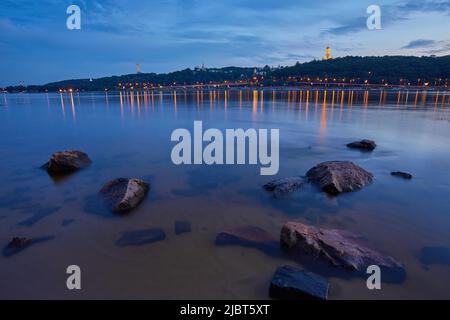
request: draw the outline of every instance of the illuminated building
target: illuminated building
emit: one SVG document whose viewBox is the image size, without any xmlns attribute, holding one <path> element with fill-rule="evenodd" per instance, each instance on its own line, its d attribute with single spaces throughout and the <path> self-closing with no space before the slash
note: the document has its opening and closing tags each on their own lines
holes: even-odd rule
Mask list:
<svg viewBox="0 0 450 320">
<path fill-rule="evenodd" d="M 331 48 L 328 46 L 327 46 L 325 51 L 325 55 L 324 60 L 328 60 L 332 59 L 331 52 Z"/>
</svg>

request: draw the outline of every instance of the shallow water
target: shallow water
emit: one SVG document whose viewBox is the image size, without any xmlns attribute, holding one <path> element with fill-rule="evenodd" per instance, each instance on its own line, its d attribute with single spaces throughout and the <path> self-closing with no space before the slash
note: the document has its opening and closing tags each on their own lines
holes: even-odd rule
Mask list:
<svg viewBox="0 0 450 320">
<path fill-rule="evenodd" d="M 215 246 L 216 234 L 227 228 L 248 225 L 260 226 L 278 237 L 283 224 L 288 221 L 299 221 L 319 226 L 344 229 L 361 234 L 374 246 L 404 263 L 408 275 L 402 284 L 383 283 L 380 291 L 367 290 L 365 278 L 330 276 L 330 299 L 425 298 L 450 298 L 448 253 L 450 246 L 450 153 L 448 141 L 450 134 L 450 97 L 443 92 L 347 91 L 283 90 L 266 90 L 262 92 L 250 90 L 207 91 L 34 94 L 2 95 L 0 101 L 0 179 L 0 246 L 6 246 L 14 235 L 46 239 L 12 256 L 0 256 L 0 298 L 83 298 L 268 299 L 268 285 L 276 267 L 286 264 L 302 267 L 299 262 L 280 255 L 270 255 L 256 249 L 234 246 Z M 192 129 L 194 120 L 202 120 L 204 128 L 280 128 L 280 171 L 275 177 L 259 175 L 259 166 L 239 166 L 173 165 L 170 158 L 172 129 L 181 128 Z M 276 199 L 262 189 L 262 185 L 275 178 L 302 175 L 315 164 L 327 160 L 351 160 L 374 174 L 374 183 L 360 191 L 330 198 L 310 186 L 290 196 Z M 151 183 L 151 191 L 142 204 L 129 215 L 119 216 L 91 208 L 92 200 L 105 181 L 121 176 L 143 178 Z M 90 167 L 64 179 L 53 180 L 40 168 L 54 151 L 76 149 L 86 151 L 94 162 Z M 167 235 L 165 240 L 141 246 L 117 246 L 116 242 L 124 232 L 162 227 Z M 72 264 L 80 265 L 82 272 L 82 291 L 69 291 L 66 287 L 66 267 Z M 368 153 L 347 149 L 346 143 L 363 138 L 373 139 L 379 145 L 374 152 Z M 191 221 L 192 232 L 175 235 L 174 223 L 177 219 Z M 415 177 L 409 181 L 390 176 L 390 171 L 408 171 Z"/>
</svg>

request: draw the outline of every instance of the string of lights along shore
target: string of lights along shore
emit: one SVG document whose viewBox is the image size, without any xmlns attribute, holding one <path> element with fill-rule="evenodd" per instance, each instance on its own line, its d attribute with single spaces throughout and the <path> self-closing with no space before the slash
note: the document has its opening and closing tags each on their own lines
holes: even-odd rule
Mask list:
<svg viewBox="0 0 450 320">
<path fill-rule="evenodd" d="M 27 86 L 23 84 L 15 87 L 0 88 L 0 92 L 47 92 L 58 91 L 62 92 L 77 91 L 113 90 L 170 89 L 254 87 L 281 87 L 286 86 L 309 87 L 332 87 L 386 89 L 391 88 L 406 89 L 424 89 L 447 90 L 450 84 L 446 69 L 450 56 L 439 57 L 435 56 L 421 57 L 407 56 L 370 56 L 366 57 L 352 56 L 339 57 L 333 56 L 331 46 L 327 45 L 321 58 L 306 62 L 286 66 L 234 67 L 208 67 L 203 63 L 193 68 L 158 74 L 152 72 L 144 71 L 140 62 L 136 62 L 134 73 L 121 76 L 69 80 L 41 85 L 35 85 Z M 423 71 L 428 69 L 432 71 Z"/>
</svg>

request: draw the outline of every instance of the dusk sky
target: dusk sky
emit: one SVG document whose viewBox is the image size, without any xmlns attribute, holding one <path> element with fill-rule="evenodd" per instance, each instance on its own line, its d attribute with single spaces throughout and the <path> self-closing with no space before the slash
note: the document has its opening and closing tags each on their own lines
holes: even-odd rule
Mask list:
<svg viewBox="0 0 450 320">
<path fill-rule="evenodd" d="M 140 63 L 144 72 L 167 72 L 196 66 L 204 63 L 207 67 L 242 66 L 287 65 L 322 58 L 326 45 L 331 46 L 333 56 L 360 55 L 450 55 L 450 1 L 366 0 L 352 1 L 254 0 L 85 0 L 74 1 L 52 0 L 0 0 L 0 86 L 23 84 L 39 84 L 66 79 L 87 78 L 135 73 L 135 63 Z M 67 30 L 66 25 L 66 9 L 71 3 L 81 7 L 81 30 Z M 371 4 L 380 5 L 382 30 L 368 30 L 366 26 L 367 8 Z"/>
</svg>

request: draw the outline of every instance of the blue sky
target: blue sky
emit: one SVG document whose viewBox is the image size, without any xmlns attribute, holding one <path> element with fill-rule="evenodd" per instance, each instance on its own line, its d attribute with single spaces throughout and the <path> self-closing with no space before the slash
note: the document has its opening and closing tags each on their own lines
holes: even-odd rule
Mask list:
<svg viewBox="0 0 450 320">
<path fill-rule="evenodd" d="M 133 73 L 137 62 L 141 64 L 143 72 L 166 72 L 195 66 L 204 63 L 207 67 L 285 65 L 322 58 L 326 45 L 332 46 L 333 56 L 360 55 L 443 55 L 450 54 L 450 0 L 421 1 L 405 0 L 344 0 L 322 1 L 283 0 L 79 0 L 0 0 L 0 86 L 23 84 L 40 84 L 65 79 L 97 77 Z M 366 27 L 367 7 L 372 4 L 380 5 L 382 14 L 381 19 L 382 29 L 369 31 Z M 67 30 L 66 25 L 66 9 L 71 3 L 81 7 L 81 30 Z"/>
</svg>

